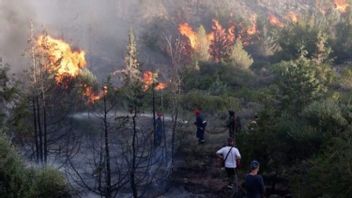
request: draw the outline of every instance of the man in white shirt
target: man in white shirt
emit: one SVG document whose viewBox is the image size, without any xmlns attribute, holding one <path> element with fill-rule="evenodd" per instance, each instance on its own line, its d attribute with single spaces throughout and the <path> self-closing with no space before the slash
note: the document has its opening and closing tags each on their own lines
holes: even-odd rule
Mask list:
<svg viewBox="0 0 352 198">
<path fill-rule="evenodd" d="M 216 152 L 217 155 L 225 161 L 225 169 L 229 180 L 229 184 L 228 187 L 231 188 L 232 188 L 232 184 L 234 179 L 235 171 L 237 164 L 241 158 L 240 152 L 239 151 L 234 145 L 234 140 L 233 138 L 229 138 L 228 141 L 228 145 L 223 147 Z"/>
</svg>

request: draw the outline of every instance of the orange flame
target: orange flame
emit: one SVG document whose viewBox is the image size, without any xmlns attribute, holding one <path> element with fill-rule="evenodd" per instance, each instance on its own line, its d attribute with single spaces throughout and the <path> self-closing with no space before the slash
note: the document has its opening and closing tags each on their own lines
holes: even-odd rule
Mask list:
<svg viewBox="0 0 352 198">
<path fill-rule="evenodd" d="M 155 90 L 160 91 L 166 88 L 167 88 L 167 84 L 165 83 L 158 83 L 156 87 L 155 86 Z"/>
<path fill-rule="evenodd" d="M 256 17 L 256 15 L 252 15 L 250 18 L 251 25 L 247 30 L 247 34 L 251 36 L 256 34 L 257 32 Z"/>
<path fill-rule="evenodd" d="M 196 32 L 194 32 L 191 26 L 187 23 L 184 23 L 179 25 L 179 31 L 181 35 L 186 36 L 189 40 L 192 48 L 195 48 L 196 46 L 197 40 L 197 36 Z"/>
<path fill-rule="evenodd" d="M 291 11 L 286 15 L 286 17 L 287 19 L 294 23 L 297 23 L 299 18 L 297 14 L 295 12 Z"/>
<path fill-rule="evenodd" d="M 87 85 L 83 85 L 83 97 L 84 95 L 87 99 L 87 103 L 89 104 L 93 104 L 101 99 L 106 95 L 107 95 L 108 90 L 107 86 L 104 86 L 102 90 L 98 93 L 95 92 L 91 86 Z"/>
<path fill-rule="evenodd" d="M 275 16 L 271 14 L 269 16 L 269 20 L 270 24 L 277 27 L 282 28 L 284 27 L 284 24 Z"/>
<path fill-rule="evenodd" d="M 200 41 L 198 33 L 193 31 L 193 29 L 188 23 L 184 23 L 179 25 L 179 30 L 180 34 L 186 37 L 187 37 L 190 42 L 192 49 L 195 49 L 199 47 L 200 43 L 199 43 Z M 207 36 L 207 42 L 210 43 L 213 39 L 213 33 L 208 33 Z"/>
<path fill-rule="evenodd" d="M 154 86 L 154 89 L 158 91 L 165 89 L 167 86 L 167 84 L 165 83 L 157 82 L 156 80 L 158 76 L 158 74 L 157 72 L 153 73 L 152 71 L 145 71 L 143 74 L 143 85 L 144 91 L 146 91 L 152 86 Z"/>
<path fill-rule="evenodd" d="M 347 12 L 347 7 L 348 9 L 349 5 L 346 1 L 347 0 L 334 0 L 335 7 L 339 12 L 343 13 Z"/>
<path fill-rule="evenodd" d="M 146 91 L 151 85 L 152 87 L 152 85 L 154 81 L 154 73 L 150 71 L 147 71 L 143 73 L 143 81 L 144 91 Z"/>
<path fill-rule="evenodd" d="M 61 84 L 66 77 L 73 77 L 73 78 L 77 76 L 81 73 L 81 69 L 85 67 L 87 63 L 85 59 L 85 52 L 80 50 L 76 51 L 72 50 L 69 44 L 61 40 L 52 38 L 51 36 L 43 36 L 43 35 L 38 38 L 36 43 L 38 52 L 43 55 L 47 55 L 48 61 L 49 62 L 42 66 L 50 73 L 55 75 L 55 79 L 57 84 Z"/>
</svg>

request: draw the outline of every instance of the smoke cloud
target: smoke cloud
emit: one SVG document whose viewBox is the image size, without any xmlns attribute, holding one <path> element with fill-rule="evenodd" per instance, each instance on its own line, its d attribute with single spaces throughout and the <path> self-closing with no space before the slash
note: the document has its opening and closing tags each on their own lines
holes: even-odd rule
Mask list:
<svg viewBox="0 0 352 198">
<path fill-rule="evenodd" d="M 27 1 L 15 0 L 8 1 L 4 0 L 0 0 L 0 57 L 2 57 L 5 63 L 10 63 L 12 71 L 17 71 L 26 66 L 26 59 L 24 55 L 25 53 L 30 33 L 30 21 L 36 17 L 32 9 L 30 4 L 27 3 Z"/>
</svg>

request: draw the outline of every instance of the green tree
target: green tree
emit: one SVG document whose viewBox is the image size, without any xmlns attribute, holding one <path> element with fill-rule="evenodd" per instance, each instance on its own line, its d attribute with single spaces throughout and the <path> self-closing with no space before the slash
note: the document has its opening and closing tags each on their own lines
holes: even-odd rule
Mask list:
<svg viewBox="0 0 352 198">
<path fill-rule="evenodd" d="M 208 36 L 204 27 L 204 26 L 201 25 L 198 29 L 197 36 L 197 43 L 195 51 L 195 57 L 197 61 L 208 61 L 209 59 L 209 41 Z"/>
<path fill-rule="evenodd" d="M 134 84 L 135 83 L 141 81 L 140 63 L 139 63 L 137 55 L 137 48 L 135 36 L 132 30 L 129 33 L 129 37 L 127 50 L 126 55 L 124 60 L 125 62 L 124 68 L 122 71 L 124 83 L 126 85 Z"/>
<path fill-rule="evenodd" d="M 284 61 L 280 63 L 275 66 L 276 80 L 279 89 L 278 98 L 277 98 L 281 105 L 281 109 L 288 109 L 294 112 L 300 112 L 303 108 L 305 106 L 309 104 L 313 101 L 320 98 L 325 95 L 328 91 L 329 86 L 333 79 L 333 73 L 329 65 L 325 64 L 317 64 L 313 61 L 305 57 L 305 52 L 303 51 L 301 56 L 297 59 L 292 61 Z"/>
<path fill-rule="evenodd" d="M 237 39 L 233 48 L 233 49 L 229 58 L 229 62 L 234 66 L 239 68 L 242 69 L 249 69 L 249 68 L 253 63 L 254 62 L 252 58 L 246 51 L 243 47 L 242 41 L 238 39 Z"/>
</svg>

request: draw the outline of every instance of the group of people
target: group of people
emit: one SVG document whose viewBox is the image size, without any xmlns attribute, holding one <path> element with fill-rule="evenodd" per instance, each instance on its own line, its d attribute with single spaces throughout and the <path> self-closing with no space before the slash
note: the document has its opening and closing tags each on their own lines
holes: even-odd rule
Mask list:
<svg viewBox="0 0 352 198">
<path fill-rule="evenodd" d="M 229 132 L 229 137 L 227 143 L 227 145 L 223 147 L 216 152 L 217 156 L 222 160 L 222 165 L 225 169 L 228 179 L 228 188 L 233 188 L 234 180 L 236 175 L 236 170 L 240 165 L 241 155 L 238 148 L 235 147 L 235 134 L 240 132 L 241 128 L 240 118 L 236 115 L 234 111 L 230 110 L 228 120 L 226 124 Z M 249 165 L 249 173 L 245 177 L 244 187 L 246 191 L 246 197 L 251 198 L 259 198 L 264 196 L 265 189 L 263 179 L 261 175 L 258 175 L 260 164 L 257 160 L 252 160 Z M 204 134 L 207 123 L 202 114 L 200 110 L 195 111 L 196 119 L 194 123 L 197 127 L 196 136 L 198 138 L 198 142 L 202 145 L 205 141 L 204 138 Z"/>
</svg>

